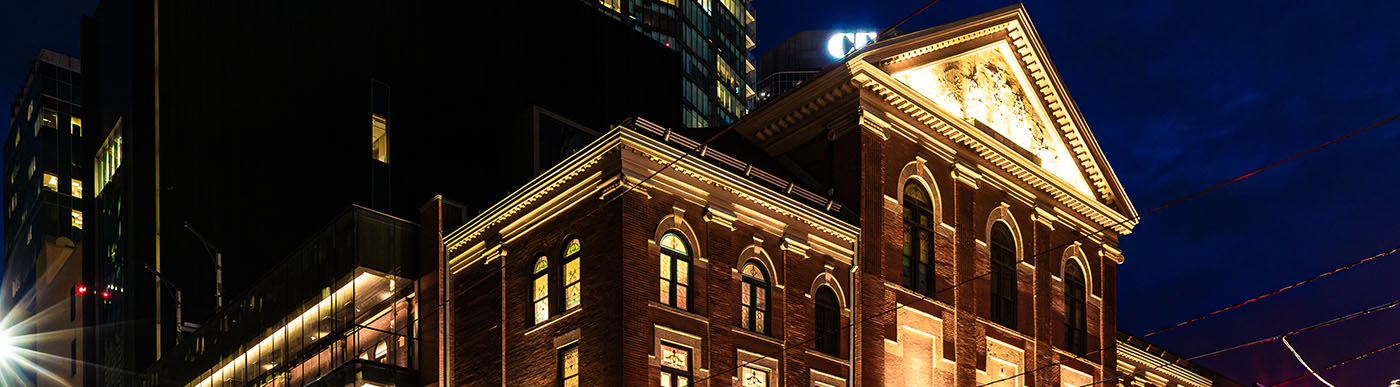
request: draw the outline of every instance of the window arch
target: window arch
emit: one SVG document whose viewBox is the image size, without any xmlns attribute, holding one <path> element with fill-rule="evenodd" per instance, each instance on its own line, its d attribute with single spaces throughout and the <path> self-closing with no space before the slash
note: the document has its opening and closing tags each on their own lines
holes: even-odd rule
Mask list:
<svg viewBox="0 0 1400 387">
<path fill-rule="evenodd" d="M 684 237 L 675 231 L 667 231 L 660 239 L 658 243 L 661 247 L 660 258 L 660 302 L 682 309 L 688 309 L 690 292 L 691 251 Z"/>
<path fill-rule="evenodd" d="M 581 264 L 580 260 L 581 242 L 576 238 L 572 238 L 565 244 L 563 253 L 564 267 L 563 279 L 564 299 L 564 309 L 567 310 L 577 307 L 581 305 Z"/>
<path fill-rule="evenodd" d="M 1086 301 L 1087 287 L 1084 273 L 1076 259 L 1071 259 L 1066 264 L 1064 272 L 1065 320 L 1065 349 L 1074 354 L 1081 355 L 1086 354 L 1088 345 L 1087 334 L 1087 307 Z"/>
<path fill-rule="evenodd" d="M 991 320 L 1006 327 L 1016 329 L 1017 302 L 1016 253 L 1015 242 L 1010 230 L 1005 222 L 994 222 L 990 237 L 990 283 Z"/>
<path fill-rule="evenodd" d="M 934 253 L 932 244 L 934 231 L 934 216 L 931 200 L 926 190 L 917 182 L 911 179 L 905 184 L 903 199 L 903 286 L 922 294 L 932 295 L 934 291 Z"/>
<path fill-rule="evenodd" d="M 545 256 L 541 256 L 534 262 L 532 274 L 532 284 L 531 297 L 533 308 L 533 322 L 536 324 L 543 322 L 549 318 L 550 311 L 549 302 L 549 284 L 548 273 L 549 269 L 548 258 Z"/>
<path fill-rule="evenodd" d="M 815 297 L 815 314 L 814 318 L 815 326 L 815 343 L 817 351 L 834 356 L 840 356 L 840 305 L 835 293 L 830 286 L 823 285 L 818 288 Z"/>
<path fill-rule="evenodd" d="M 770 300 L 768 276 L 761 263 L 756 260 L 751 260 L 745 263 L 741 271 L 741 327 L 764 335 L 768 333 L 768 313 Z"/>
</svg>

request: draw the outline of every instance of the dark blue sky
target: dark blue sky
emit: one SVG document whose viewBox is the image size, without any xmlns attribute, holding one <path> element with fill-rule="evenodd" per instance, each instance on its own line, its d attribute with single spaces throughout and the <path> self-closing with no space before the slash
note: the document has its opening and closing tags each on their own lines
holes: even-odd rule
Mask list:
<svg viewBox="0 0 1400 387">
<path fill-rule="evenodd" d="M 1055 65 L 1135 205 L 1143 211 L 1400 112 L 1400 28 L 1392 15 L 1400 15 L 1400 4 L 1388 2 L 1264 2 L 1180 1 L 1153 3 L 1110 1 L 1026 1 L 1026 6 Z M 1142 333 L 1225 306 L 1400 244 L 1400 203 L 1393 199 L 1400 190 L 1400 123 L 1393 123 L 1142 220 L 1121 245 L 1127 258 L 1119 277 L 1119 325 L 1128 331 Z M 1266 336 L 1400 298 L 1400 257 L 1390 257 L 1294 290 L 1228 314 L 1152 338 L 1156 342 L 1187 356 Z M 22 79 L 25 64 L 43 47 L 78 55 L 78 18 L 94 9 L 96 0 L 0 0 L 0 82 L 6 103 Z M 924 1 L 757 0 L 759 54 L 801 29 L 883 28 L 922 5 Z M 1392 310 L 1296 337 L 1294 343 L 1309 363 L 1318 368 L 1400 339 L 1400 310 Z M 1304 371 L 1280 343 L 1270 343 L 1201 362 L 1242 382 L 1277 382 Z M 1324 373 L 1332 382 L 1349 386 L 1380 386 L 1400 376 L 1400 348 Z M 944 0 L 901 28 L 914 31 L 1005 6 L 1007 1 Z M 1309 378 L 1290 386 L 1321 386 Z M 8 123 L 8 108 L 0 117 Z"/>
</svg>

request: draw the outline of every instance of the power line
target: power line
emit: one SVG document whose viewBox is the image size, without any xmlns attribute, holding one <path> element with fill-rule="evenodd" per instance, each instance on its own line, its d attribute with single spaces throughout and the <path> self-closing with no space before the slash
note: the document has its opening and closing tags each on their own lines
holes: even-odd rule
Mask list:
<svg viewBox="0 0 1400 387">
<path fill-rule="evenodd" d="M 1254 346 L 1322 328 L 1395 307 L 1400 304 L 1400 299 L 1319 323 L 1290 331 L 1285 333 L 1232 346 L 1184 359 L 1189 362 L 1215 356 L 1229 352 Z M 1175 364 L 1170 362 L 1152 367 L 1136 370 L 1131 373 L 1120 375 L 1079 386 L 1084 387 L 1092 386 L 1112 381 Z"/>
<path fill-rule="evenodd" d="M 1082 235 L 1069 241 L 1042 251 L 1019 260 L 1015 263 L 1025 262 L 1035 257 L 1061 249 L 1079 241 L 1130 221 L 1137 220 L 1150 214 L 1156 213 L 1230 184 L 1244 179 L 1292 160 L 1383 125 L 1400 118 L 1400 115 L 1395 115 L 1325 142 L 1248 172 L 1172 201 L 1146 212 L 1119 221 L 1088 234 Z M 991 274 L 991 270 L 964 280 L 930 294 L 921 294 L 919 298 L 908 304 L 900 304 L 892 308 L 845 325 L 841 330 L 847 330 L 854 326 L 905 307 L 927 301 L 932 296 L 954 289 Z M 747 361 L 723 373 L 726 374 L 756 361 L 768 358 L 786 352 L 790 347 L 786 344 L 779 351 Z M 797 344 L 799 347 L 815 340 L 814 337 Z M 711 375 L 695 381 L 697 382 L 713 377 L 722 373 L 713 373 Z M 1184 324 L 1168 328 L 1173 329 Z M 1327 273 L 1317 278 L 1332 274 Z"/>
<path fill-rule="evenodd" d="M 1312 375 L 1332 369 L 1353 361 L 1358 360 L 1395 347 L 1400 346 L 1400 341 L 1398 341 L 1387 345 L 1373 349 L 1373 350 L 1333 364 L 1317 371 L 1303 374 L 1276 384 L 1271 385 L 1270 387 L 1276 387 L 1291 383 L 1298 380 L 1306 377 Z"/>
<path fill-rule="evenodd" d="M 1208 317 L 1272 296 L 1301 285 L 1356 266 L 1369 261 L 1398 252 L 1400 252 L 1400 247 L 1396 247 L 1389 250 L 1373 255 L 1313 277 L 1264 294 L 1250 299 L 1244 302 L 1229 306 L 1195 318 L 1190 319 L 1156 331 L 1143 336 L 1144 337 L 1163 332 L 1203 320 Z M 1017 377 L 1022 375 L 1034 373 L 1046 368 L 1065 363 L 1070 360 L 1082 359 L 1116 346 L 1109 346 L 1067 359 L 1043 365 L 1034 369 L 1026 371 L 996 380 L 978 385 L 977 387 L 984 387 Z"/>
</svg>

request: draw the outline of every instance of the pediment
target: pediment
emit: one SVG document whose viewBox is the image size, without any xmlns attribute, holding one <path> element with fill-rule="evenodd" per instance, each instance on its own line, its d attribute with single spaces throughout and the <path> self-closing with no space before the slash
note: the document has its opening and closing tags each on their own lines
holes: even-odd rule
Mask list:
<svg viewBox="0 0 1400 387">
<path fill-rule="evenodd" d="M 934 102 L 942 109 L 985 130 L 989 129 L 999 135 L 997 139 L 1032 155 L 1031 160 L 1082 193 L 1091 197 L 1096 196 L 1087 181 L 1078 160 L 1071 154 L 1030 85 L 1029 79 L 1014 57 L 1009 43 L 1003 40 L 926 64 L 896 72 L 890 75 Z"/>
</svg>

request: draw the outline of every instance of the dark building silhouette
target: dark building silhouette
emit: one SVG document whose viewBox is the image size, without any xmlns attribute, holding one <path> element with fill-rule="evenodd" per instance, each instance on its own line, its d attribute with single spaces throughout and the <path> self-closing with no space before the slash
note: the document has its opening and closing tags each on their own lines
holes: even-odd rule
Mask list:
<svg viewBox="0 0 1400 387">
<path fill-rule="evenodd" d="M 215 272 L 211 252 L 185 225 L 199 231 L 223 256 L 224 301 L 232 300 L 340 210 L 353 203 L 390 214 L 417 216 L 418 207 L 438 191 L 460 199 L 470 208 L 496 200 L 625 117 L 641 115 L 670 124 L 681 123 L 680 56 L 662 44 L 578 2 L 468 3 L 341 1 L 160 2 L 137 0 L 108 0 L 83 25 L 83 53 L 90 59 L 84 102 L 93 139 L 84 151 L 98 160 L 102 184 L 92 190 L 92 226 L 85 229 L 92 282 L 121 289 L 99 307 L 86 348 L 97 365 L 86 381 L 92 385 L 123 385 L 178 341 L 172 287 L 183 292 L 183 320 L 202 321 L 214 312 Z"/>
<path fill-rule="evenodd" d="M 90 181 L 87 158 L 82 151 L 84 136 L 82 106 L 81 63 L 78 59 L 47 50 L 41 50 L 38 57 L 30 63 L 24 84 L 14 96 L 10 106 L 11 116 L 9 135 L 3 144 L 4 169 L 3 198 L 6 210 L 4 228 L 4 288 L 0 290 L 0 304 L 8 314 L 4 318 L 9 335 L 16 336 L 41 332 L 54 332 L 48 340 L 17 343 L 26 349 L 52 355 L 35 360 L 41 365 L 58 370 L 55 377 L 74 384 L 81 381 L 81 371 L 68 364 L 83 359 L 77 348 L 83 344 L 75 328 L 80 328 L 87 319 L 80 306 L 101 294 L 98 288 L 89 289 L 83 282 L 82 232 L 86 215 L 83 203 L 85 182 Z M 40 377 L 31 368 L 15 369 L 24 384 L 38 385 Z M 68 309 L 68 313 L 50 309 Z"/>
</svg>

